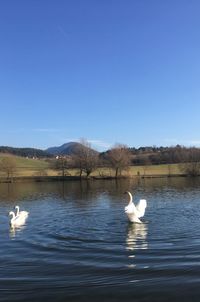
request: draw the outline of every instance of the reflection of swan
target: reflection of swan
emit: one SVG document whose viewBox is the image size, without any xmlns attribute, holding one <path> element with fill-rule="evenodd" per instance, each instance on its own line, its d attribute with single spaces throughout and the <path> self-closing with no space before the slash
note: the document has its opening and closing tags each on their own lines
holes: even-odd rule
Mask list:
<svg viewBox="0 0 200 302">
<path fill-rule="evenodd" d="M 147 239 L 147 230 L 148 232 L 147 224 L 142 223 L 140 224 L 130 224 L 128 228 L 128 232 L 126 241 L 128 250 L 142 249 L 146 249 L 148 248 Z"/>
<path fill-rule="evenodd" d="M 15 237 L 18 232 L 22 231 L 25 227 L 25 225 L 17 226 L 12 226 L 11 224 L 10 231 L 10 237 L 13 238 Z"/>
<path fill-rule="evenodd" d="M 15 206 L 16 211 L 17 209 L 16 216 L 20 216 L 19 215 L 21 216 L 28 217 L 29 213 L 30 212 L 24 211 L 19 211 L 19 206 Z"/>
<path fill-rule="evenodd" d="M 145 199 L 140 199 L 139 203 L 135 206 L 132 200 L 132 194 L 128 191 L 124 192 L 129 195 L 129 202 L 127 206 L 125 208 L 125 212 L 127 215 L 130 222 L 131 222 L 141 223 L 141 220 L 139 218 L 144 216 L 145 212 L 145 211 L 147 204 Z"/>
<path fill-rule="evenodd" d="M 17 217 L 13 211 L 10 211 L 9 214 L 9 216 L 13 216 L 12 217 L 10 221 L 10 224 L 12 227 L 19 226 L 23 225 L 25 223 L 27 216 L 21 215 L 17 215 Z"/>
</svg>

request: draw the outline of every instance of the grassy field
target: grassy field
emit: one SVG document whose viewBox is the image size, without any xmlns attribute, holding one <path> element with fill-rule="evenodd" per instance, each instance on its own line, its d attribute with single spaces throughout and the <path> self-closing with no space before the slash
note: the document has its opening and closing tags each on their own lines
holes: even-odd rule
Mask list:
<svg viewBox="0 0 200 302">
<path fill-rule="evenodd" d="M 32 159 L 21 157 L 11 155 L 7 154 L 0 154 L 0 162 L 1 162 L 3 158 L 8 157 L 14 158 L 16 163 L 16 168 L 14 174 L 14 176 L 34 176 L 34 175 L 43 173 L 43 175 L 46 170 L 48 171 L 49 167 L 49 163 L 48 162 L 44 160 Z M 5 176 L 5 173 L 1 171 L 0 172 L 0 176 Z"/>
<path fill-rule="evenodd" d="M 123 171 L 122 175 L 131 177 L 134 176 L 156 176 L 161 175 L 159 176 L 170 175 L 179 175 L 183 174 L 183 173 L 180 168 L 181 168 L 181 164 L 171 164 L 169 165 L 157 165 L 137 166 L 131 166 L 125 171 Z M 105 168 L 99 168 L 94 173 L 93 171 L 92 176 L 99 176 L 106 177 L 113 176 L 115 175 L 115 171 L 113 169 Z"/>
<path fill-rule="evenodd" d="M 62 174 L 61 171 L 51 169 L 50 163 L 46 160 L 25 158 L 6 154 L 0 154 L 0 163 L 3 158 L 8 157 L 14 157 L 16 164 L 16 169 L 13 175 L 17 177 L 24 176 L 58 176 Z M 182 166 L 179 164 L 171 164 L 167 165 L 160 165 L 138 166 L 132 166 L 121 174 L 125 176 L 133 177 L 138 175 L 143 176 L 149 177 L 147 176 L 152 176 L 179 175 L 183 173 L 180 168 Z M 90 176 L 99 177 L 115 177 L 115 171 L 110 168 L 99 168 L 93 172 Z M 79 175 L 79 171 L 76 169 L 70 169 L 66 171 L 66 175 L 76 176 Z M 6 177 L 6 174 L 0 170 L 0 177 Z"/>
</svg>

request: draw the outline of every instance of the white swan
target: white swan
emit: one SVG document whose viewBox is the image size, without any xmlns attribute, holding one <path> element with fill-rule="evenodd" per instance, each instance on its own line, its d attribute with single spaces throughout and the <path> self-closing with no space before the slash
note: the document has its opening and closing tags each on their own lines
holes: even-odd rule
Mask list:
<svg viewBox="0 0 200 302">
<path fill-rule="evenodd" d="M 20 215 L 16 216 L 18 215 L 14 215 L 16 214 L 12 211 L 10 211 L 9 214 L 9 216 L 13 216 L 12 217 L 10 221 L 11 228 L 12 227 L 21 226 L 25 223 L 27 216 Z"/>
<path fill-rule="evenodd" d="M 143 217 L 145 213 L 145 208 L 146 210 L 147 203 L 145 199 L 140 199 L 139 204 L 138 202 L 137 206 L 134 205 L 132 195 L 129 191 L 124 192 L 129 195 L 129 201 L 128 205 L 125 208 L 125 212 L 127 215 L 130 222 L 142 223 L 141 222 L 141 220 L 139 218 Z"/>
<path fill-rule="evenodd" d="M 16 216 L 20 216 L 19 215 L 27 218 L 29 214 L 29 212 L 25 211 L 19 211 L 19 206 L 15 206 L 15 208 L 17 211 L 16 212 Z"/>
</svg>

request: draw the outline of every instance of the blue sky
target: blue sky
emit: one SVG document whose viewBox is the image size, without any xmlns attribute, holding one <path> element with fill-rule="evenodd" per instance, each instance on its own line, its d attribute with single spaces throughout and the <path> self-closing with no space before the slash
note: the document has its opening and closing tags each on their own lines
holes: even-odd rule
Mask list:
<svg viewBox="0 0 200 302">
<path fill-rule="evenodd" d="M 200 8 L 199 0 L 45 0 L 5 0 L 0 3 L 0 94 L 1 107 L 0 130 L 0 145 L 20 147 L 34 147 L 42 149 L 85 138 L 98 150 L 105 150 L 117 143 L 122 143 L 131 147 L 148 146 L 169 146 L 179 144 L 189 146 L 200 146 L 200 20 L 199 16 Z"/>
</svg>

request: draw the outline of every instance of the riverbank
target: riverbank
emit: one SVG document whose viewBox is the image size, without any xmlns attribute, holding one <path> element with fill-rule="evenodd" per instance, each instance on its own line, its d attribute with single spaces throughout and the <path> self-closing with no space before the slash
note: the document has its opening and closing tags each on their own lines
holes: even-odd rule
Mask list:
<svg viewBox="0 0 200 302">
<path fill-rule="evenodd" d="M 131 176 L 122 176 L 115 178 L 117 177 L 111 176 L 93 176 L 86 178 L 88 177 L 82 176 L 84 177 L 76 176 L 63 176 L 65 177 L 59 176 L 24 176 L 5 178 L 7 177 L 0 177 L 0 183 L 8 183 L 29 182 L 45 182 L 66 181 L 75 181 L 88 180 L 86 181 L 93 180 L 110 180 L 117 179 L 115 180 L 124 179 L 138 179 L 157 178 L 184 177 L 188 177 L 188 175 L 184 174 L 175 174 L 171 175 L 157 174 L 153 174 L 151 175 L 147 175 L 137 176 L 139 175 Z"/>
</svg>

